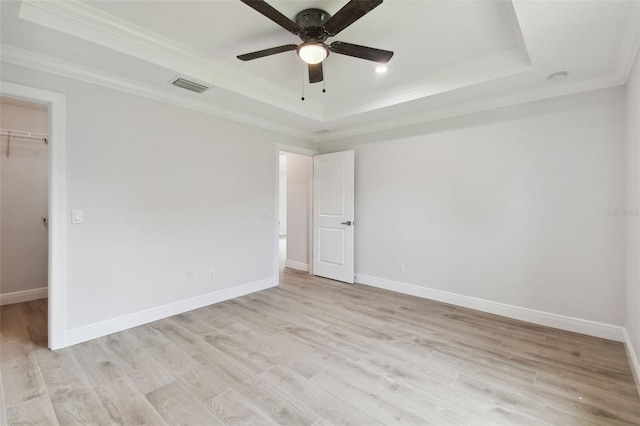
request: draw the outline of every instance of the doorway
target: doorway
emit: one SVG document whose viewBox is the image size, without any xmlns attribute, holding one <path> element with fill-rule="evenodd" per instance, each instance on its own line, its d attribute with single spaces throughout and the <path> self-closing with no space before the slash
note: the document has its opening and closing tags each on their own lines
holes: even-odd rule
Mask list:
<svg viewBox="0 0 640 426">
<path fill-rule="evenodd" d="M 276 152 L 276 211 L 278 212 L 276 226 L 276 275 L 278 282 L 281 273 L 287 268 L 303 271 L 327 278 L 352 284 L 354 283 L 354 240 L 355 164 L 353 150 L 324 154 L 291 152 L 280 146 Z"/>
<path fill-rule="evenodd" d="M 48 231 L 49 181 L 49 165 L 48 134 L 50 126 L 48 104 L 0 95 L 0 243 L 0 303 L 6 316 L 15 318 L 20 317 L 27 330 L 33 343 L 42 347 L 48 347 L 47 333 L 49 236 Z"/>
<path fill-rule="evenodd" d="M 67 243 L 66 228 L 67 207 L 66 168 L 66 95 L 4 81 L 0 81 L 0 96 L 8 97 L 48 105 L 48 160 L 49 196 L 47 221 L 48 235 L 48 284 L 47 288 L 48 302 L 46 306 L 48 312 L 47 319 L 47 344 L 50 349 L 58 349 L 66 346 L 65 341 L 65 326 L 64 315 L 67 253 L 66 252 Z"/>
<path fill-rule="evenodd" d="M 281 150 L 278 154 L 278 270 L 280 274 L 286 268 L 307 272 L 311 272 L 311 217 L 312 211 L 313 155 L 297 153 Z"/>
</svg>

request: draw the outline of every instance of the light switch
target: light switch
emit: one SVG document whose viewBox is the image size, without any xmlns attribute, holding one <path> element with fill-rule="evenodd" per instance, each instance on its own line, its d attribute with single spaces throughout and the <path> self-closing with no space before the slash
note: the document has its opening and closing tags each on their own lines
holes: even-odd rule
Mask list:
<svg viewBox="0 0 640 426">
<path fill-rule="evenodd" d="M 83 210 L 72 210 L 72 223 L 75 224 L 79 224 L 83 223 Z"/>
</svg>

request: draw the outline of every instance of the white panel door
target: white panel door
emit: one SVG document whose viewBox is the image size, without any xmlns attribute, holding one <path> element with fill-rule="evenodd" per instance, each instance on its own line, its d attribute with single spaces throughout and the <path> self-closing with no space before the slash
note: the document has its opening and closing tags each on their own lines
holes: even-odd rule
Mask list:
<svg viewBox="0 0 640 426">
<path fill-rule="evenodd" d="M 313 241 L 313 274 L 324 277 L 350 283 L 354 283 L 354 150 L 314 156 L 314 186 Z"/>
</svg>

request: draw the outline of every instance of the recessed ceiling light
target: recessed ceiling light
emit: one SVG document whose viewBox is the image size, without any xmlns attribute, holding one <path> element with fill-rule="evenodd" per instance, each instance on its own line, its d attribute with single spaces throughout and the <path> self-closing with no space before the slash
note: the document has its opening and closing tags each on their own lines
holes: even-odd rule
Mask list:
<svg viewBox="0 0 640 426">
<path fill-rule="evenodd" d="M 387 66 L 385 65 L 379 65 L 375 68 L 375 72 L 379 74 L 382 74 L 387 72 L 388 70 Z"/>
<path fill-rule="evenodd" d="M 568 72 L 566 71 L 558 71 L 560 72 L 555 72 L 551 74 L 547 77 L 548 80 L 552 82 L 558 82 L 562 81 L 568 76 Z"/>
</svg>

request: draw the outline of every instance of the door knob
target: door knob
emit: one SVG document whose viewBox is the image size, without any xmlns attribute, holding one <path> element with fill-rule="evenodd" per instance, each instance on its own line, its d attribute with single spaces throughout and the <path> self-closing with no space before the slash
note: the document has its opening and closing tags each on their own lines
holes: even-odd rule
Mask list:
<svg viewBox="0 0 640 426">
<path fill-rule="evenodd" d="M 354 223 L 351 221 L 347 221 L 345 222 L 341 222 L 342 225 L 345 225 L 350 226 Z"/>
</svg>

